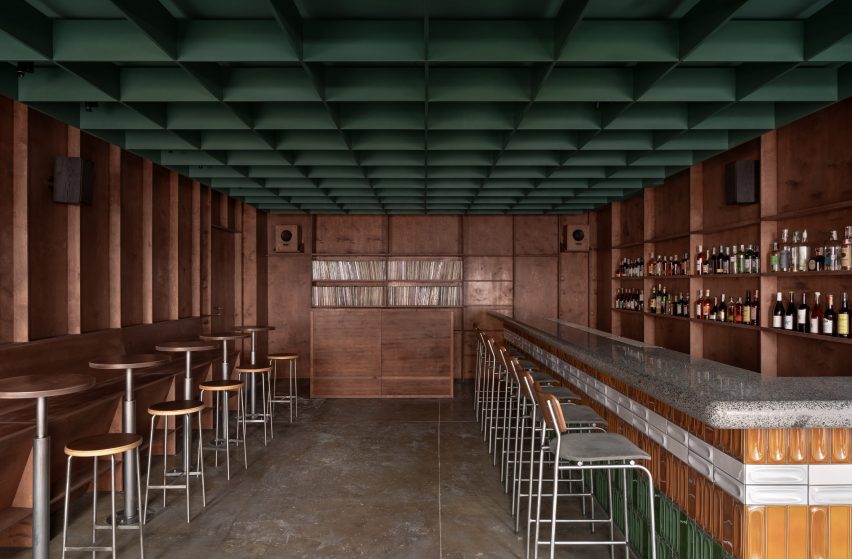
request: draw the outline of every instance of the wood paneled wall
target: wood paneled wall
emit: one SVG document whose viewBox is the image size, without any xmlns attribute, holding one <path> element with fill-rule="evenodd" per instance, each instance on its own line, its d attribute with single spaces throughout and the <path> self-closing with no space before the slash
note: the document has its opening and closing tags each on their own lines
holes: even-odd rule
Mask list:
<svg viewBox="0 0 852 559">
<path fill-rule="evenodd" d="M 472 376 L 475 353 L 474 324 L 499 337 L 502 330 L 500 323 L 487 315 L 491 311 L 538 320 L 557 317 L 593 326 L 599 312 L 589 292 L 595 281 L 597 257 L 594 253 L 559 253 L 561 226 L 568 223 L 588 223 L 589 216 L 412 216 L 268 215 L 267 246 L 272 246 L 275 225 L 295 224 L 300 226 L 305 252 L 295 254 L 268 254 L 269 323 L 277 328 L 269 336 L 271 351 L 294 351 L 305 357 L 300 364 L 300 376 L 309 377 L 311 289 L 311 263 L 313 255 L 353 255 L 462 256 L 464 261 L 463 307 L 453 309 L 455 377 Z M 555 331 L 556 323 L 541 322 L 541 326 Z"/>
<path fill-rule="evenodd" d="M 20 342 L 211 314 L 213 300 L 228 301 L 229 324 L 266 321 L 266 257 L 266 219 L 267 215 L 226 196 L 215 193 L 216 206 L 211 205 L 212 191 L 188 178 L 107 143 L 16 102 L 0 97 L 0 220 L 0 343 Z M 94 202 L 88 206 L 54 204 L 51 189 L 54 159 L 58 156 L 79 156 L 94 162 Z M 230 237 L 230 250 L 213 255 L 212 229 L 225 230 Z M 228 277 L 230 281 L 214 281 L 215 276 Z M 229 293 L 211 293 L 216 287 Z"/>
</svg>

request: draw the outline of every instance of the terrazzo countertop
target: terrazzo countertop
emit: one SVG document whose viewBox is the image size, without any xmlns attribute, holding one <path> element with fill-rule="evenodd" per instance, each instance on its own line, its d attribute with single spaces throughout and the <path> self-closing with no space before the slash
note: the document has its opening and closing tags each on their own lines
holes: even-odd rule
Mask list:
<svg viewBox="0 0 852 559">
<path fill-rule="evenodd" d="M 766 379 L 757 373 L 706 359 L 695 358 L 683 353 L 626 339 L 580 325 L 553 319 L 536 321 L 534 325 L 518 321 L 501 314 L 489 313 L 494 317 L 555 347 L 602 372 L 626 383 L 714 428 L 729 429 L 831 427 L 852 427 L 852 377 L 787 377 Z"/>
</svg>

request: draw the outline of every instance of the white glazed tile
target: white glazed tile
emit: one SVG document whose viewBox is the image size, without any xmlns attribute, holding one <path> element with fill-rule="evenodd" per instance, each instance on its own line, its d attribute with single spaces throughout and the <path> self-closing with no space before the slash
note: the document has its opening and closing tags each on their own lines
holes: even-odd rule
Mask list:
<svg viewBox="0 0 852 559">
<path fill-rule="evenodd" d="M 836 485 L 836 486 L 849 485 L 852 481 L 852 464 L 833 464 L 829 465 L 809 465 L 809 483 L 813 486 Z"/>
<path fill-rule="evenodd" d="M 702 458 L 691 452 L 689 452 L 687 461 L 688 465 L 704 476 L 712 480 L 713 478 L 713 468 L 712 463 Z"/>
<path fill-rule="evenodd" d="M 688 442 L 688 446 L 691 453 L 694 453 L 703 459 L 712 462 L 713 458 L 713 447 L 709 444 L 696 437 L 689 437 Z"/>
<path fill-rule="evenodd" d="M 669 437 L 667 440 L 666 449 L 677 458 L 683 462 L 688 464 L 688 449 L 686 445 L 682 444 L 676 440 Z"/>
<path fill-rule="evenodd" d="M 734 497 L 737 501 L 742 503 L 745 499 L 745 485 L 718 469 L 714 468 L 713 475 L 713 480 L 716 485 Z"/>
<path fill-rule="evenodd" d="M 748 485 L 807 485 L 808 481 L 808 465 L 755 465 L 749 464 L 744 466 L 745 472 L 745 483 Z"/>
<path fill-rule="evenodd" d="M 730 477 L 742 484 L 745 480 L 744 464 L 736 459 L 717 449 L 714 450 L 713 459 L 714 467 L 717 471 L 720 470 Z"/>
<path fill-rule="evenodd" d="M 811 486 L 809 489 L 809 505 L 847 505 L 852 504 L 852 485 L 834 485 L 830 486 Z"/>
<path fill-rule="evenodd" d="M 808 504 L 808 490 L 807 486 L 801 485 L 778 485 L 774 486 L 768 485 L 746 485 L 746 495 L 745 504 L 750 505 L 791 506 Z"/>
<path fill-rule="evenodd" d="M 670 422 L 667 422 L 667 434 L 670 439 L 674 440 L 683 445 L 687 445 L 688 439 L 689 439 L 687 431 L 674 424 Z"/>
<path fill-rule="evenodd" d="M 647 414 L 647 418 L 650 424 L 656 428 L 662 431 L 666 431 L 667 420 L 663 417 L 656 413 L 648 409 Z"/>
</svg>

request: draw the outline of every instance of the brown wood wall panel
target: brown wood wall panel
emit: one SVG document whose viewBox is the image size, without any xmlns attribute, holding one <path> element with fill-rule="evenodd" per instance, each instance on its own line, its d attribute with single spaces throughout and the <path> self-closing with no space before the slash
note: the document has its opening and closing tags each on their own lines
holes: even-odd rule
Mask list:
<svg viewBox="0 0 852 559">
<path fill-rule="evenodd" d="M 390 216 L 388 220 L 389 240 L 389 252 L 394 255 L 452 255 L 459 254 L 461 249 L 461 217 L 457 216 Z"/>
<path fill-rule="evenodd" d="M 192 180 L 186 177 L 180 176 L 178 187 L 178 214 L 177 218 L 178 238 L 178 318 L 190 317 L 192 313 L 192 272 L 193 212 L 192 189 Z"/>
<path fill-rule="evenodd" d="M 466 306 L 505 306 L 512 305 L 514 294 L 514 284 L 511 282 L 488 282 L 470 281 L 464 283 L 464 301 Z"/>
<path fill-rule="evenodd" d="M 515 279 L 514 300 L 514 317 L 521 321 L 537 321 L 544 318 L 554 318 L 557 313 L 558 298 L 557 294 L 558 284 L 558 256 L 550 257 L 516 257 L 514 275 Z"/>
<path fill-rule="evenodd" d="M 559 248 L 559 221 L 557 216 L 514 216 L 514 256 L 557 255 Z"/>
<path fill-rule="evenodd" d="M 66 334 L 68 325 L 67 206 L 53 203 L 49 182 L 53 174 L 54 159 L 58 156 L 65 156 L 67 149 L 66 126 L 36 111 L 29 111 L 28 180 L 28 221 L 30 225 L 28 235 L 29 283 L 29 339 L 46 338 Z"/>
<path fill-rule="evenodd" d="M 14 317 L 12 311 L 14 307 L 13 292 L 13 225 L 13 173 L 14 157 L 13 153 L 14 133 L 14 114 L 12 101 L 0 96 L 0 164 L 0 192 L 9 193 L 0 197 L 0 244 L 0 308 L 5 310 L 0 314 L 0 343 L 12 342 L 14 338 Z"/>
<path fill-rule="evenodd" d="M 383 377 L 381 381 L 382 395 L 386 397 L 445 397 L 452 393 L 453 385 L 453 381 L 451 377 L 444 377 L 428 378 L 424 377 L 408 378 L 403 378 Z"/>
<path fill-rule="evenodd" d="M 513 278 L 513 257 L 478 257 L 468 256 L 464 258 L 464 279 L 467 281 L 507 281 L 511 282 Z"/>
<path fill-rule="evenodd" d="M 384 377 L 437 377 L 452 378 L 453 371 L 452 350 L 453 321 L 450 312 L 445 310 L 381 310 L 381 366 L 384 392 Z"/>
<path fill-rule="evenodd" d="M 513 218 L 509 216 L 465 216 L 463 220 L 463 243 L 465 255 L 503 256 L 513 256 Z"/>
<path fill-rule="evenodd" d="M 654 195 L 658 201 L 654 206 L 654 228 L 651 232 L 652 238 L 659 238 L 689 233 L 690 227 L 690 214 L 688 210 L 690 202 L 690 171 L 687 169 L 666 179 L 662 185 L 654 188 Z"/>
<path fill-rule="evenodd" d="M 140 210 L 142 203 L 142 159 L 127 152 L 122 152 L 121 193 L 121 285 L 122 301 L 121 312 L 122 326 L 143 323 L 142 291 L 143 255 L 142 221 L 143 214 Z"/>
<path fill-rule="evenodd" d="M 512 306 L 493 306 L 477 307 L 471 306 L 464 309 L 464 320 L 463 329 L 467 331 L 472 331 L 477 327 L 484 330 L 502 330 L 502 321 L 489 315 L 489 313 L 494 312 L 511 316 L 512 310 Z"/>
<path fill-rule="evenodd" d="M 91 206 L 80 206 L 80 309 L 81 331 L 85 332 L 108 328 L 110 324 L 109 317 L 109 259 L 110 255 L 109 234 L 109 183 L 110 173 L 108 144 L 87 134 L 80 134 L 80 157 L 93 161 L 94 169 L 93 202 Z"/>
<path fill-rule="evenodd" d="M 777 211 L 781 212 L 818 207 L 822 205 L 852 200 L 852 111 L 852 102 L 846 100 L 779 129 L 777 133 L 777 156 L 778 168 Z"/>
<path fill-rule="evenodd" d="M 622 202 L 621 207 L 620 218 L 614 226 L 616 228 L 613 237 L 613 243 L 620 245 L 640 242 L 644 240 L 644 199 L 641 193 Z"/>
<path fill-rule="evenodd" d="M 170 235 L 171 219 L 169 173 L 167 169 L 154 164 L 153 169 L 152 194 L 152 304 L 153 311 L 152 320 L 156 322 L 168 320 L 170 312 L 170 294 L 171 290 L 170 281 L 171 274 L 170 267 Z"/>
<path fill-rule="evenodd" d="M 741 205 L 725 205 L 725 165 L 731 161 L 740 160 L 760 160 L 760 140 L 758 139 L 732 149 L 703 163 L 703 229 L 712 229 L 717 227 L 748 220 L 755 220 L 759 218 L 760 210 L 759 204 Z"/>
<path fill-rule="evenodd" d="M 351 216 L 319 215 L 315 218 L 315 254 L 382 254 L 387 252 L 387 218 L 383 216 Z M 303 234 L 307 228 L 303 227 Z M 280 223 L 285 224 L 286 220 Z"/>
<path fill-rule="evenodd" d="M 344 309 L 346 310 L 314 310 L 312 314 L 312 373 L 314 379 L 320 378 L 355 377 L 377 378 L 381 376 L 381 310 L 366 310 Z M 314 395 L 320 395 L 314 388 Z"/>
<path fill-rule="evenodd" d="M 589 262 L 590 256 L 588 252 L 560 253 L 559 262 L 558 317 L 562 320 L 583 324 L 588 324 L 589 316 L 589 277 L 590 267 Z"/>
</svg>

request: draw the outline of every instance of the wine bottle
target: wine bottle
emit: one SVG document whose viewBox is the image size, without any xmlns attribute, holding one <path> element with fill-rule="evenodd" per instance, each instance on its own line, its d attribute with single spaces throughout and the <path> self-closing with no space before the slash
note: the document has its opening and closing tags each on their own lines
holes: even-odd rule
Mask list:
<svg viewBox="0 0 852 559">
<path fill-rule="evenodd" d="M 773 242 L 772 249 L 769 254 L 769 272 L 776 272 L 780 271 L 780 254 L 779 247 L 777 242 Z"/>
<path fill-rule="evenodd" d="M 820 292 L 816 291 L 814 295 L 815 299 L 813 308 L 810 315 L 810 333 L 815 334 L 820 334 L 821 325 L 823 318 L 823 314 L 820 305 Z"/>
<path fill-rule="evenodd" d="M 773 328 L 781 329 L 783 328 L 784 312 L 784 307 L 782 301 L 782 293 L 778 292 L 776 296 L 776 301 L 775 305 L 773 309 L 773 315 L 772 324 Z"/>
<path fill-rule="evenodd" d="M 791 331 L 795 329 L 795 323 L 796 309 L 793 298 L 794 298 L 794 292 L 790 291 L 789 294 L 789 300 L 787 308 L 784 317 L 784 329 L 787 330 L 791 330 Z"/>
<path fill-rule="evenodd" d="M 734 307 L 734 323 L 740 324 L 744 324 L 744 307 L 743 302 L 741 297 L 739 297 Z"/>
<path fill-rule="evenodd" d="M 725 322 L 726 320 L 727 307 L 726 304 L 726 296 L 723 292 L 721 296 L 721 301 L 716 310 L 716 320 L 721 322 Z"/>
<path fill-rule="evenodd" d="M 714 296 L 712 306 L 710 310 L 708 315 L 708 319 L 715 322 L 718 318 L 718 300 Z"/>
<path fill-rule="evenodd" d="M 827 307 L 823 317 L 822 332 L 824 335 L 837 336 L 835 325 L 837 316 L 833 308 L 833 294 L 827 294 Z"/>
<path fill-rule="evenodd" d="M 752 302 L 751 299 L 751 291 L 747 290 L 744 304 L 742 307 L 742 324 L 752 324 L 751 313 Z"/>
<path fill-rule="evenodd" d="M 702 244 L 697 246 L 695 271 L 696 275 L 703 275 L 703 271 L 704 257 Z"/>
<path fill-rule="evenodd" d="M 703 303 L 702 292 L 699 288 L 697 295 L 695 306 L 695 318 L 700 319 L 704 319 L 703 312 Z"/>
<path fill-rule="evenodd" d="M 850 311 L 848 307 L 847 293 L 843 292 L 841 296 L 841 305 L 837 317 L 837 336 L 845 338 L 850 338 Z"/>
<path fill-rule="evenodd" d="M 710 313 L 713 302 L 710 298 L 710 291 L 708 288 L 705 292 L 705 296 L 703 305 L 702 310 L 704 318 L 709 318 Z"/>
<path fill-rule="evenodd" d="M 732 296 L 729 300 L 727 309 L 726 314 L 726 322 L 731 323 L 735 322 L 735 311 L 736 307 L 735 306 L 734 297 Z"/>
<path fill-rule="evenodd" d="M 809 329 L 809 307 L 806 302 L 806 292 L 802 292 L 802 300 L 797 310 L 796 326 L 796 330 L 800 332 L 807 332 Z"/>
<path fill-rule="evenodd" d="M 852 226 L 846 226 L 843 244 L 841 248 L 840 261 L 840 270 L 852 270 Z"/>
</svg>

